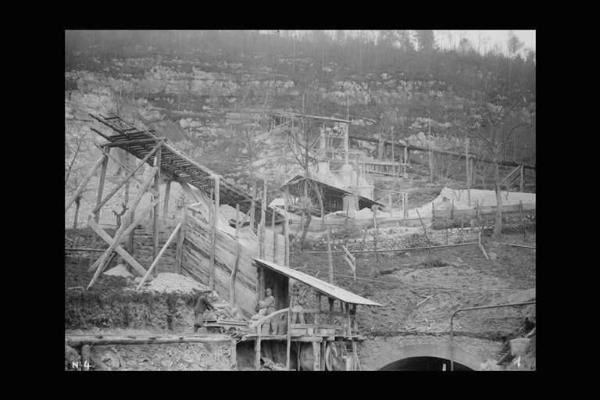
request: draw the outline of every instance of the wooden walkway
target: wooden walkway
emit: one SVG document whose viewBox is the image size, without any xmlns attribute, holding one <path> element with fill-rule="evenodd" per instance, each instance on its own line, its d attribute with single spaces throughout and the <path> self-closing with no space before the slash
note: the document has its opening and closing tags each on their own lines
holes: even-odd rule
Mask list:
<svg viewBox="0 0 600 400">
<path fill-rule="evenodd" d="M 211 190 L 215 190 L 214 178 L 220 176 L 208 168 L 199 164 L 169 144 L 165 138 L 160 137 L 155 130 L 141 130 L 117 116 L 89 115 L 94 119 L 113 130 L 116 134 L 106 135 L 95 129 L 90 128 L 95 132 L 105 138 L 109 142 L 102 147 L 118 147 L 130 153 L 137 158 L 143 160 L 155 147 L 159 141 L 163 141 L 160 159 L 161 174 L 167 175 L 170 179 L 188 184 L 195 187 L 210 197 Z M 239 187 L 220 179 L 219 190 L 220 204 L 227 204 L 234 208 L 238 204 L 241 211 L 245 213 L 249 212 L 252 202 L 252 196 Z M 257 198 L 254 202 L 256 221 L 260 221 L 261 209 L 261 200 Z M 272 211 L 266 206 L 266 216 L 268 221 L 272 216 Z M 145 161 L 152 167 L 152 157 Z"/>
</svg>

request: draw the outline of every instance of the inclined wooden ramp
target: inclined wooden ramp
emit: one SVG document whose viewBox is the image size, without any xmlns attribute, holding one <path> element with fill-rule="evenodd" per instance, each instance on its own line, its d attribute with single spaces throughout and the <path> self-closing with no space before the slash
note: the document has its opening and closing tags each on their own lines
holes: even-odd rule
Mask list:
<svg viewBox="0 0 600 400">
<path fill-rule="evenodd" d="M 252 206 L 252 196 L 239 187 L 221 179 L 219 183 L 215 184 L 215 177 L 221 178 L 221 176 L 208 168 L 192 160 L 186 155 L 169 144 L 166 138 L 161 137 L 154 129 L 142 130 L 117 116 L 106 116 L 92 113 L 88 114 L 97 121 L 116 132 L 109 136 L 95 129 L 90 128 L 95 132 L 106 139 L 109 143 L 105 144 L 106 148 L 117 147 L 123 149 L 142 161 L 152 152 L 158 143 L 162 141 L 160 160 L 161 174 L 165 174 L 177 182 L 191 185 L 208 195 L 218 190 L 219 194 L 220 204 L 227 204 L 234 208 L 238 204 L 241 211 L 245 213 L 249 212 Z M 261 212 L 261 200 L 256 198 L 254 202 L 255 214 L 255 221 L 259 223 Z M 272 211 L 266 206 L 266 217 L 268 221 L 272 217 Z M 152 166 L 153 156 L 145 162 Z"/>
</svg>

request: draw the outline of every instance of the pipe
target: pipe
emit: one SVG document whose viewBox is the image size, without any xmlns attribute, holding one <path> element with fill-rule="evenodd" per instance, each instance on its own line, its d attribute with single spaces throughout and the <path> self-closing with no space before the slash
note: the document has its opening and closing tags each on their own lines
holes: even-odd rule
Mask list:
<svg viewBox="0 0 600 400">
<path fill-rule="evenodd" d="M 501 305 L 483 306 L 464 308 L 456 310 L 452 315 L 450 321 L 450 355 L 451 367 L 450 371 L 454 371 L 454 358 L 453 349 L 454 351 L 453 342 L 453 320 L 457 313 L 464 311 L 487 309 L 505 307 L 512 307 L 536 304 L 536 301 L 529 301 L 529 302 L 505 304 Z"/>
</svg>

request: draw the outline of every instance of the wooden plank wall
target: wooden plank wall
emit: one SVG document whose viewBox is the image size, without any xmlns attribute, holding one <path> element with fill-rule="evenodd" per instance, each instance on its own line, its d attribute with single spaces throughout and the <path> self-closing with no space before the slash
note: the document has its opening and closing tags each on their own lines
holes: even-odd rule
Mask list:
<svg viewBox="0 0 600 400">
<path fill-rule="evenodd" d="M 200 215 L 191 208 L 188 208 L 188 216 L 185 222 L 185 238 L 183 242 L 182 257 L 182 270 L 190 276 L 208 286 L 210 274 L 211 234 L 211 227 L 209 223 L 202 220 Z M 257 300 L 257 274 L 256 269 L 252 262 L 253 258 L 258 257 L 258 240 L 245 239 L 240 246 L 240 257 L 235 286 L 236 296 L 236 304 L 245 315 L 249 316 L 255 314 L 255 308 Z M 216 236 L 215 261 L 215 289 L 220 296 L 226 299 L 230 298 L 229 292 L 231 273 L 235 262 L 237 244 L 235 238 L 217 228 Z M 280 264 L 284 263 L 285 248 L 283 235 L 277 235 L 277 256 L 275 261 Z M 268 231 L 265 240 L 265 257 L 268 261 L 273 259 L 273 235 Z"/>
</svg>

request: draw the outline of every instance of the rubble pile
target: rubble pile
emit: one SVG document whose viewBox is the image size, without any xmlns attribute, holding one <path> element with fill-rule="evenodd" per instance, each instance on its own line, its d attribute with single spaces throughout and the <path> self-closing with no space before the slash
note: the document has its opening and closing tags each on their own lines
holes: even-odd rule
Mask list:
<svg viewBox="0 0 600 400">
<path fill-rule="evenodd" d="M 155 278 L 145 284 L 141 289 L 141 291 L 149 291 L 163 293 L 175 293 L 173 292 L 190 294 L 194 292 L 210 292 L 210 290 L 207 286 L 203 285 L 191 278 L 175 273 L 159 273 Z M 141 278 L 136 278 L 137 280 Z"/>
</svg>

